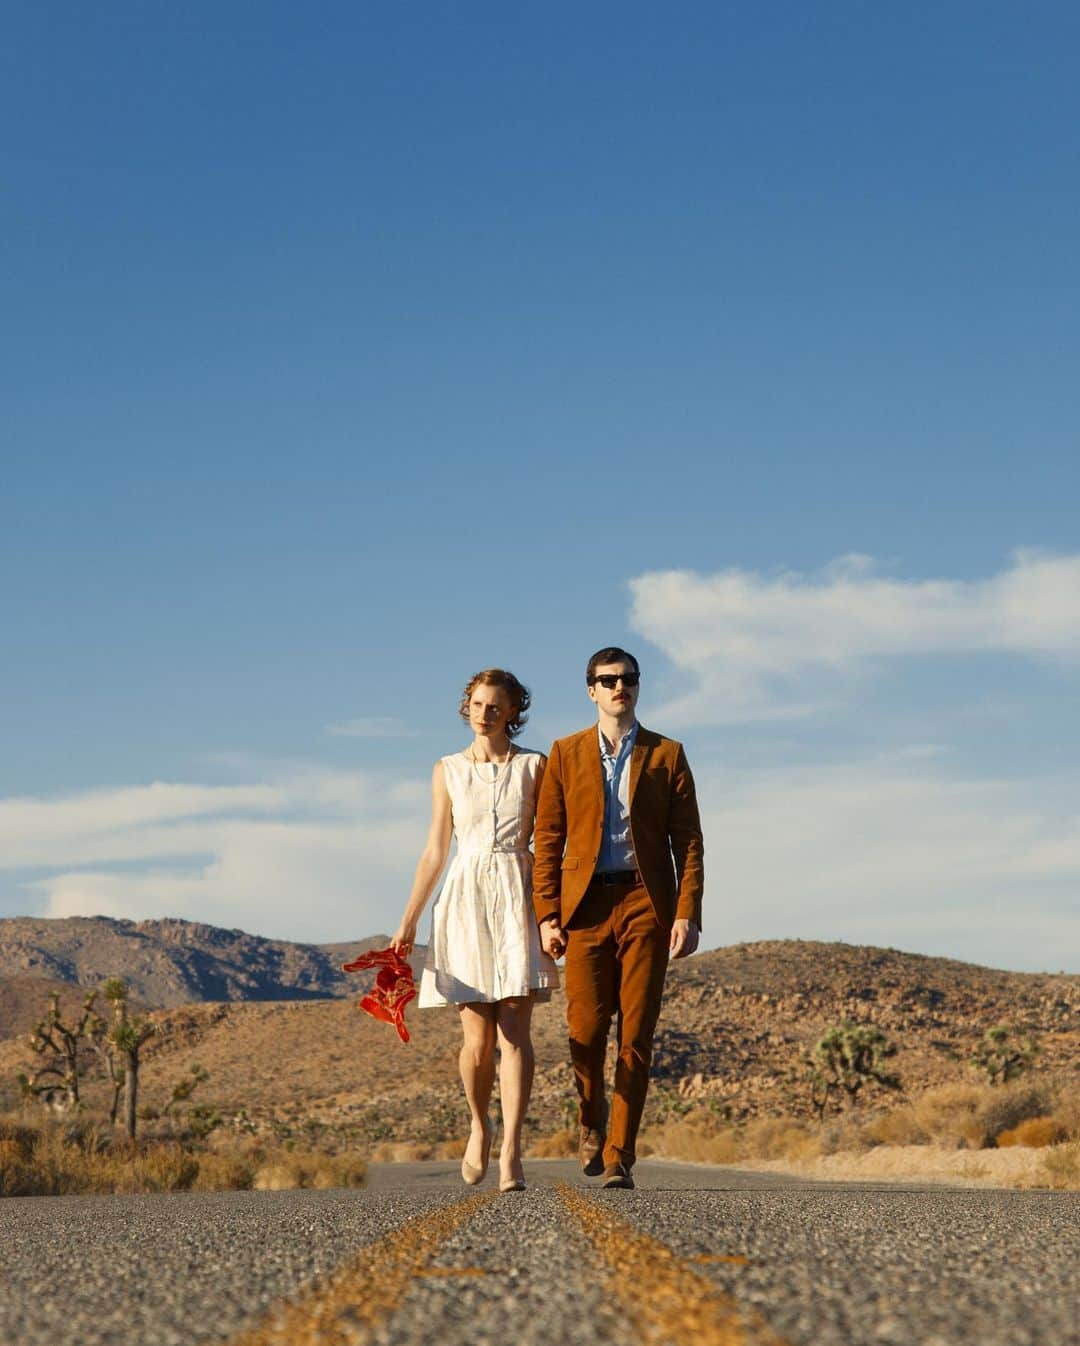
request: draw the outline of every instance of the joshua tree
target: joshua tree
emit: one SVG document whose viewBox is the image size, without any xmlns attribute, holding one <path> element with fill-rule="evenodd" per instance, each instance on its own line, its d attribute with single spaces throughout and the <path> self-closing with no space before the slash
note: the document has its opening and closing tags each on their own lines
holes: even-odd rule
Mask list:
<svg viewBox="0 0 1080 1346">
<path fill-rule="evenodd" d="M 192 1064 L 189 1074 L 185 1075 L 174 1085 L 169 1099 L 162 1110 L 162 1115 L 168 1116 L 174 1107 L 189 1100 L 199 1086 L 209 1079 L 209 1073 L 200 1064 Z"/>
<path fill-rule="evenodd" d="M 811 1101 L 819 1119 L 823 1118 L 831 1097 L 845 1097 L 849 1106 L 854 1106 L 864 1085 L 870 1080 L 892 1090 L 900 1090 L 900 1078 L 885 1071 L 884 1062 L 897 1051 L 880 1030 L 870 1025 L 845 1022 L 828 1030 L 816 1044 L 809 1060 L 810 1070 Z"/>
<path fill-rule="evenodd" d="M 49 1106 L 64 1111 L 77 1109 L 80 1105 L 79 1086 L 79 1050 L 81 1041 L 91 1039 L 95 1019 L 94 1006 L 97 992 L 90 992 L 84 1000 L 80 1017 L 73 1024 L 65 1024 L 61 1016 L 59 994 L 54 992 L 49 999 L 49 1010 L 28 1037 L 30 1046 L 45 1062 L 30 1074 L 20 1073 L 18 1079 L 25 1097 L 39 1099 Z"/>
<path fill-rule="evenodd" d="M 136 1112 L 141 1048 L 155 1031 L 155 1026 L 144 1018 L 130 1018 L 127 1005 L 128 985 L 122 978 L 110 978 L 103 984 L 102 991 L 113 1007 L 113 1025 L 108 1034 L 108 1041 L 123 1070 L 124 1090 L 124 1125 L 129 1137 L 134 1140 L 136 1133 Z M 114 1086 L 113 1117 L 115 1121 L 118 1088 L 116 1076 L 112 1075 Z"/>
<path fill-rule="evenodd" d="M 124 1081 L 122 1065 L 112 1044 L 110 1027 L 101 1016 L 95 1013 L 87 1029 L 87 1041 L 97 1056 L 104 1075 L 108 1081 L 111 1092 L 109 1103 L 109 1121 L 112 1126 L 116 1124 Z"/>
<path fill-rule="evenodd" d="M 982 1041 L 970 1060 L 971 1064 L 986 1075 L 990 1084 L 1006 1083 L 1023 1073 L 1029 1068 L 1038 1052 L 1038 1047 L 1030 1036 L 1018 1040 L 1012 1037 L 1008 1028 L 1001 1024 L 987 1030 Z"/>
</svg>

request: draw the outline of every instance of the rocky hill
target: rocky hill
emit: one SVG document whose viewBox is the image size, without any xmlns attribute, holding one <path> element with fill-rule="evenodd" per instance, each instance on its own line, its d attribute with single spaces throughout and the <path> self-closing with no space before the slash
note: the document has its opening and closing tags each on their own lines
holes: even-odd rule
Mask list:
<svg viewBox="0 0 1080 1346">
<path fill-rule="evenodd" d="M 1006 972 L 892 950 L 802 941 L 768 941 L 713 950 L 672 966 L 656 1044 L 650 1114 L 657 1118 L 699 1102 L 736 1121 L 772 1113 L 806 1114 L 809 1100 L 797 1074 L 800 1058 L 826 1027 L 845 1019 L 876 1023 L 897 1044 L 896 1068 L 907 1091 L 971 1076 L 966 1061 L 987 1027 L 1002 1023 L 1035 1037 L 1040 1049 L 1037 1071 L 1080 1078 L 1080 977 Z M 159 1032 L 147 1048 L 143 1097 L 153 1106 L 195 1062 L 212 1075 L 199 1096 L 231 1116 L 243 1112 L 258 1125 L 297 1132 L 327 1127 L 362 1144 L 385 1139 L 439 1140 L 459 1133 L 465 1116 L 455 1065 L 460 1033 L 452 1011 L 409 1009 L 414 1041 L 403 1046 L 391 1029 L 356 1010 L 350 999 L 312 1000 L 308 992 L 287 1003 L 195 1003 L 154 1012 Z M 538 1069 L 529 1125 L 535 1135 L 563 1127 L 572 1093 L 561 993 L 534 1014 Z M 0 1106 L 13 1101 L 14 1070 L 27 1057 L 24 1040 L 0 1041 Z M 356 945 L 312 951 L 340 963 Z M 217 932 L 238 947 L 255 937 Z M 355 992 L 359 979 L 337 980 L 347 994 Z M 241 990 L 252 983 L 238 976 L 226 984 Z"/>
<path fill-rule="evenodd" d="M 1080 1073 L 1080 976 L 1007 972 L 951 960 L 870 947 L 810 941 L 768 941 L 733 946 L 700 955 L 678 968 L 665 1008 L 654 1061 L 656 1075 L 673 1083 L 683 1098 L 707 1100 L 734 1119 L 776 1111 L 798 1113 L 805 1110 L 804 1090 L 793 1078 L 801 1056 L 827 1028 L 844 1020 L 876 1024 L 898 1048 L 894 1067 L 909 1092 L 965 1076 L 967 1060 L 987 1029 L 1002 1024 L 1037 1041 L 1041 1071 Z"/>
<path fill-rule="evenodd" d="M 177 919 L 134 921 L 103 917 L 43 918 L 20 917 L 0 919 L 0 982 L 36 978 L 93 989 L 109 976 L 124 977 L 135 999 L 148 1006 L 167 1007 L 201 1001 L 325 999 L 349 993 L 340 965 L 361 950 L 386 942 L 380 936 L 344 944 L 310 945 L 263 938 L 255 935 Z"/>
<path fill-rule="evenodd" d="M 37 976 L 0 978 L 0 1040 L 28 1032 L 42 1017 L 52 993 L 59 994 L 62 1011 L 66 1019 L 77 1012 L 86 995 L 83 989 L 68 983 Z"/>
</svg>

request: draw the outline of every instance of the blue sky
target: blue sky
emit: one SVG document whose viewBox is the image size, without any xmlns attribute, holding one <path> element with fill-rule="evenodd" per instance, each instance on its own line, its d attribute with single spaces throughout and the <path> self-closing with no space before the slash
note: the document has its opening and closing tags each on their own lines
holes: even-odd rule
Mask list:
<svg viewBox="0 0 1080 1346">
<path fill-rule="evenodd" d="M 180 914 L 294 938 L 341 939 L 393 927 L 422 836 L 429 763 L 459 745 L 455 697 L 474 667 L 505 663 L 534 687 L 536 746 L 587 721 L 581 666 L 598 644 L 628 643 L 646 668 L 642 719 L 685 740 L 702 787 L 709 854 L 706 943 L 793 935 L 885 944 L 1016 967 L 1080 970 L 1080 771 L 1076 770 L 1080 581 L 1077 355 L 1080 100 L 1072 66 L 1080 20 L 1067 5 L 947 4 L 921 14 L 864 5 L 552 6 L 527 16 L 499 7 L 193 4 L 168 15 L 142 5 L 12 5 L 0 60 L 3 440 L 0 494 L 0 913 Z"/>
</svg>

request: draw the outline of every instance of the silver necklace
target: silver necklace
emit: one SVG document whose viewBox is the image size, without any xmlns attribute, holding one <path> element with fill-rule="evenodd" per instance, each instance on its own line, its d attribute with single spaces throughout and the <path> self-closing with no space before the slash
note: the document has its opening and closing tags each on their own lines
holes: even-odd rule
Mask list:
<svg viewBox="0 0 1080 1346">
<path fill-rule="evenodd" d="M 510 745 L 507 755 L 501 762 L 489 758 L 486 764 L 495 766 L 495 774 L 490 783 L 497 779 L 502 768 L 509 765 L 515 754 L 513 745 Z M 480 763 L 476 756 L 474 747 L 469 748 L 468 757 L 478 775 Z M 480 775 L 481 780 L 488 779 Z"/>
<path fill-rule="evenodd" d="M 483 776 L 479 769 L 479 763 L 472 747 L 468 755 L 474 772 L 484 785 L 491 787 L 491 809 L 493 848 L 494 852 L 498 830 L 498 809 L 500 794 L 505 794 L 506 782 L 509 777 L 509 765 L 515 756 L 512 744 L 503 763 L 493 762 L 494 774 L 490 779 Z M 503 788 L 500 792 L 500 782 Z"/>
</svg>

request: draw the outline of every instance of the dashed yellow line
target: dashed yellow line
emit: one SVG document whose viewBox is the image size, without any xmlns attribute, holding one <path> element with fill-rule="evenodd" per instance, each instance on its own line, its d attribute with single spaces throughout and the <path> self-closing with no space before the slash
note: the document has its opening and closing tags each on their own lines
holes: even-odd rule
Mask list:
<svg viewBox="0 0 1080 1346">
<path fill-rule="evenodd" d="M 375 1325 L 395 1310 L 412 1279 L 425 1271 L 427 1262 L 452 1233 L 495 1195 L 489 1193 L 476 1195 L 411 1220 L 365 1248 L 356 1257 L 339 1268 L 328 1280 L 312 1285 L 297 1298 L 272 1307 L 258 1324 L 233 1336 L 225 1346 L 359 1346 L 368 1340 Z M 469 1275 L 471 1270 L 458 1268 L 445 1274 Z"/>
<path fill-rule="evenodd" d="M 488 1269 L 476 1267 L 429 1267 L 418 1270 L 415 1274 L 423 1278 L 450 1278 L 484 1276 L 491 1274 Z"/>
<path fill-rule="evenodd" d="M 782 1337 L 772 1330 L 754 1311 L 740 1307 L 735 1299 L 723 1292 L 665 1244 L 618 1219 L 605 1204 L 563 1184 L 558 1184 L 559 1195 L 608 1269 L 606 1291 L 619 1300 L 643 1344 L 669 1343 L 673 1346 L 788 1346 Z"/>
</svg>

